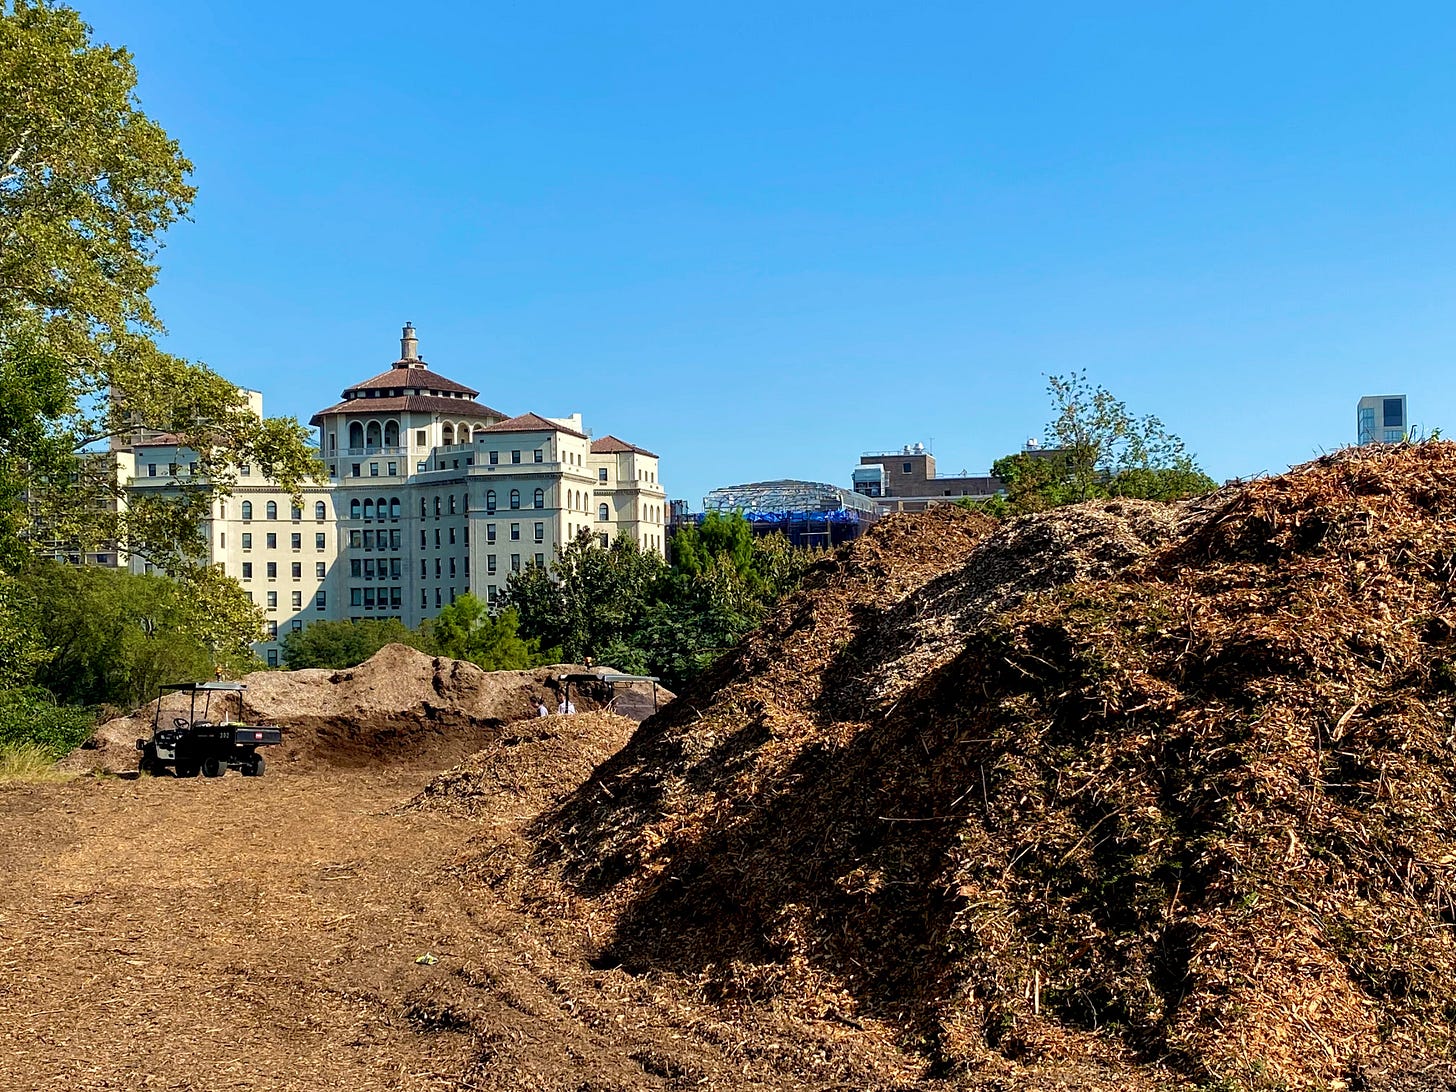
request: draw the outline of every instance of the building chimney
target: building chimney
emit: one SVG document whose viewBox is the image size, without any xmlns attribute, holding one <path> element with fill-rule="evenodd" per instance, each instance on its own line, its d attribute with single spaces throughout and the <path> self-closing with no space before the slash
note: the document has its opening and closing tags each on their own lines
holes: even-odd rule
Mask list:
<svg viewBox="0 0 1456 1092">
<path fill-rule="evenodd" d="M 401 359 L 407 361 L 418 361 L 418 340 L 415 334 L 415 329 L 411 323 L 407 322 L 403 328 L 401 340 Z"/>
</svg>

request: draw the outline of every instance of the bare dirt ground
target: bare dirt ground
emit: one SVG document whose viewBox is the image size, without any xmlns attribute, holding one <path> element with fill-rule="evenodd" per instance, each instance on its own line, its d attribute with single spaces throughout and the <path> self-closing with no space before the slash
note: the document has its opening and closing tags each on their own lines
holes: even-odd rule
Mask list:
<svg viewBox="0 0 1456 1092">
<path fill-rule="evenodd" d="M 911 1087 L 919 1066 L 892 1046 L 885 1030 L 827 1014 L 819 1026 L 778 1019 L 771 1009 L 746 1015 L 693 1001 L 691 984 L 592 968 L 598 940 L 564 891 L 521 880 L 526 844 L 520 833 L 535 810 L 506 800 L 485 818 L 403 806 L 439 771 L 435 768 L 316 769 L 284 765 L 260 779 L 83 778 L 67 783 L 0 787 L 0 1089 L 534 1089 Z"/>
</svg>

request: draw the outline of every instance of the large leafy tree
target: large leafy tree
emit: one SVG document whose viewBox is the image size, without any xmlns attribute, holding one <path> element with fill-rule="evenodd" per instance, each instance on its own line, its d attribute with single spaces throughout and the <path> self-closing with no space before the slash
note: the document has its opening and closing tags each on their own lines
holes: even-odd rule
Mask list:
<svg viewBox="0 0 1456 1092">
<path fill-rule="evenodd" d="M 426 651 L 432 651 L 430 643 L 420 632 L 409 628 L 397 619 L 363 619 L 359 620 L 317 621 L 285 635 L 281 643 L 281 658 L 289 669 L 320 668 L 340 669 L 359 665 L 388 643 L 401 643 Z"/>
<path fill-rule="evenodd" d="M 1054 414 L 1045 431 L 1045 448 L 1008 456 L 994 463 L 991 471 L 1005 483 L 1007 494 L 988 505 L 994 512 L 1015 514 L 1103 497 L 1119 496 L 1157 500 L 1171 500 L 1197 495 L 1212 489 L 1216 484 L 1203 472 L 1181 439 L 1169 431 L 1155 415 L 1136 416 L 1106 388 L 1091 383 L 1084 371 L 1049 377 L 1048 388 Z"/>
<path fill-rule="evenodd" d="M 260 419 L 233 385 L 207 368 L 161 351 L 156 340 L 164 329 L 148 295 L 157 280 L 156 256 L 164 230 L 186 213 L 195 191 L 188 181 L 190 166 L 174 140 L 138 107 L 133 59 L 125 50 L 91 42 L 90 30 L 75 12 L 47 0 L 0 0 L 0 562 L 10 567 L 37 540 L 78 548 L 118 540 L 175 572 L 197 562 L 203 546 L 196 528 L 213 495 L 229 489 L 234 465 L 247 463 L 294 489 L 317 468 L 296 419 Z M 198 484 L 163 501 L 129 506 L 112 503 L 122 491 L 105 446 L 145 428 L 170 433 L 198 452 Z"/>
<path fill-rule="evenodd" d="M 486 604 L 472 594 L 466 593 L 444 608 L 429 624 L 429 634 L 435 648 L 442 655 L 470 661 L 487 670 L 522 670 L 538 663 L 538 643 L 519 637 L 519 617 L 510 607 L 492 615 Z"/>
</svg>

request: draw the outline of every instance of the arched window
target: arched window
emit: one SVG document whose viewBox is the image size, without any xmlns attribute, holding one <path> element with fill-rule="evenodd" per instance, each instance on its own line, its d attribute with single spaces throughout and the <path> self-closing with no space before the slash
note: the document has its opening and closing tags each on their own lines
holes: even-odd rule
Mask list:
<svg viewBox="0 0 1456 1092">
<path fill-rule="evenodd" d="M 514 488 L 510 493 L 510 509 L 520 509 L 520 491 Z"/>
<path fill-rule="evenodd" d="M 441 501 L 438 495 L 433 498 L 434 517 L 439 518 L 441 515 Z"/>
<path fill-rule="evenodd" d="M 315 503 L 315 520 L 324 520 L 326 517 L 326 507 L 325 502 L 321 501 Z"/>
<path fill-rule="evenodd" d="M 363 520 L 372 520 L 374 515 L 374 503 L 372 499 L 366 498 L 363 502 Z"/>
<path fill-rule="evenodd" d="M 269 520 L 277 520 L 277 504 L 273 501 L 268 501 L 266 507 L 266 518 Z"/>
<path fill-rule="evenodd" d="M 448 512 L 452 515 L 456 514 L 456 500 L 455 495 L 451 494 L 448 498 Z"/>
<path fill-rule="evenodd" d="M 352 422 L 349 426 L 349 446 L 352 451 L 356 453 L 361 452 L 364 446 L 364 432 L 362 424 L 358 422 Z"/>
<path fill-rule="evenodd" d="M 381 429 L 378 421 L 371 421 L 367 423 L 365 431 L 365 440 L 366 450 L 377 450 L 381 445 Z"/>
<path fill-rule="evenodd" d="M 427 502 L 426 498 L 422 497 L 420 499 L 420 516 L 423 520 L 427 515 Z"/>
<path fill-rule="evenodd" d="M 399 446 L 399 426 L 397 422 L 393 421 L 387 421 L 384 426 L 384 445 L 387 447 L 395 447 Z"/>
<path fill-rule="evenodd" d="M 539 509 L 544 507 L 544 490 L 540 488 L 537 488 L 534 493 L 534 507 Z"/>
<path fill-rule="evenodd" d="M 469 444 L 472 439 L 472 434 L 471 427 L 468 423 L 462 422 L 457 426 L 457 439 L 459 444 Z"/>
<path fill-rule="evenodd" d="M 608 521 L 609 517 L 609 505 L 606 503 L 600 503 L 598 509 L 598 521 Z"/>
<path fill-rule="evenodd" d="M 303 508 L 297 505 L 292 505 L 290 513 L 292 521 L 298 521 L 302 519 Z"/>
<path fill-rule="evenodd" d="M 497 498 L 495 490 L 491 489 L 486 492 L 485 498 L 486 512 L 492 512 L 496 511 L 497 505 Z"/>
<path fill-rule="evenodd" d="M 381 497 L 376 500 L 376 506 L 377 518 L 381 520 L 385 519 L 387 514 L 388 508 L 386 499 Z"/>
<path fill-rule="evenodd" d="M 241 505 L 242 520 L 251 520 L 253 513 L 253 506 L 251 501 L 244 500 Z"/>
<path fill-rule="evenodd" d="M 443 444 L 447 446 L 453 444 L 455 436 L 454 431 L 454 426 L 448 423 L 443 426 L 442 434 Z"/>
<path fill-rule="evenodd" d="M 401 515 L 401 500 L 397 497 L 390 498 L 389 513 L 391 519 L 398 519 Z"/>
<path fill-rule="evenodd" d="M 355 498 L 350 500 L 350 520 L 357 520 L 361 518 L 360 500 Z"/>
<path fill-rule="evenodd" d="M 462 494 L 461 500 L 462 508 L 462 512 L 467 513 L 470 511 L 469 494 Z"/>
</svg>

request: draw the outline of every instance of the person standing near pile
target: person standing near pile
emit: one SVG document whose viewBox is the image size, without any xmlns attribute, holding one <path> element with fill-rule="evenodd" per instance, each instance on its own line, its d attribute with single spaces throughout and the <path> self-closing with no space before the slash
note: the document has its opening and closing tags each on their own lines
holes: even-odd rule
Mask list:
<svg viewBox="0 0 1456 1092">
<path fill-rule="evenodd" d="M 535 717 L 545 717 L 549 715 L 548 707 L 540 697 L 537 696 L 532 699 L 535 709 Z"/>
</svg>

